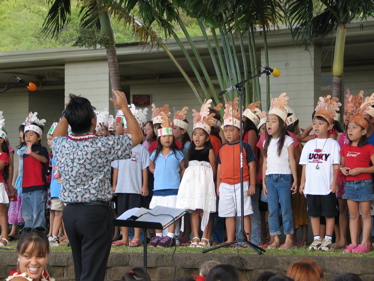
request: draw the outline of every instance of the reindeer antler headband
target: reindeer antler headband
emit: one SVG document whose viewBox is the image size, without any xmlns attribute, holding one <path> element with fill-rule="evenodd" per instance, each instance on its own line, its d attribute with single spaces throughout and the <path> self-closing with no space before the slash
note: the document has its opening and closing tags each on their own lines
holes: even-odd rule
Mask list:
<svg viewBox="0 0 374 281">
<path fill-rule="evenodd" d="M 223 128 L 225 126 L 229 126 L 229 125 L 237 127 L 239 130 L 240 128 L 240 121 L 241 123 L 239 112 L 238 103 L 239 98 L 237 97 L 235 98 L 234 98 L 232 102 L 226 102 L 225 107 L 223 119 L 224 119 L 224 123 L 221 127 Z"/>
<path fill-rule="evenodd" d="M 176 111 L 174 114 L 173 124 L 181 128 L 186 130 L 187 129 L 189 124 L 183 120 L 187 119 L 186 118 L 186 116 L 188 108 L 189 107 L 185 106 L 180 111 Z"/>
<path fill-rule="evenodd" d="M 200 109 L 200 112 L 198 112 L 194 109 L 192 110 L 193 112 L 194 131 L 196 128 L 200 128 L 204 130 L 210 135 L 211 129 L 212 124 L 213 126 L 213 122 L 215 114 L 213 113 L 209 113 L 209 108 L 211 107 L 212 99 L 209 99 L 209 100 L 203 103 Z"/>
<path fill-rule="evenodd" d="M 261 102 L 262 101 L 259 101 L 249 104 L 243 113 L 243 115 L 252 121 L 255 125 L 256 126 L 259 124 L 260 120 L 257 114 L 258 112 L 262 112 L 261 111 L 258 107 Z"/>
<path fill-rule="evenodd" d="M 319 98 L 318 103 L 315 109 L 315 116 L 319 116 L 325 118 L 330 125 L 334 123 L 334 119 L 341 104 L 338 99 L 339 98 L 328 96 Z"/>
<path fill-rule="evenodd" d="M 284 121 L 286 121 L 287 117 L 287 114 L 286 105 L 288 102 L 289 97 L 286 96 L 286 93 L 282 93 L 278 98 L 272 98 L 269 112 L 267 113 L 270 114 L 274 114 L 278 116 Z"/>
<path fill-rule="evenodd" d="M 41 127 L 43 127 L 46 121 L 47 120 L 43 119 L 39 120 L 37 117 L 37 112 L 34 113 L 30 112 L 25 121 L 25 125 L 24 132 L 26 132 L 30 130 L 35 132 L 41 136 L 42 135 L 42 131 Z M 34 125 L 35 124 L 37 125 Z"/>
</svg>

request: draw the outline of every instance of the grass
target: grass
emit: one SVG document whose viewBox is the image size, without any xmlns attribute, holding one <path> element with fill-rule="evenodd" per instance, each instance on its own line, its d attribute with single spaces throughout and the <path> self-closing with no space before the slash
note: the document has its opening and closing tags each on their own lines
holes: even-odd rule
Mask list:
<svg viewBox="0 0 374 281">
<path fill-rule="evenodd" d="M 301 247 L 288 250 L 268 250 L 262 255 L 286 255 L 309 256 L 323 256 L 346 257 L 361 257 L 374 258 L 374 251 L 364 254 L 345 254 L 340 250 L 331 250 L 330 252 L 314 251 L 309 251 L 307 247 Z M 176 249 L 172 248 L 158 249 L 160 248 L 148 248 L 148 253 L 173 253 L 175 249 L 175 253 L 192 253 L 201 254 L 203 249 L 192 248 L 186 247 L 176 247 Z M 211 254 L 245 254 L 258 255 L 253 249 L 249 248 L 235 248 L 232 247 L 228 248 L 222 248 L 209 252 Z M 143 253 L 143 247 L 112 246 L 111 253 Z M 61 246 L 55 247 L 51 247 L 51 252 L 72 252 L 70 247 L 59 245 Z M 0 251 L 15 251 L 16 249 L 17 241 L 12 241 L 5 249 Z"/>
</svg>

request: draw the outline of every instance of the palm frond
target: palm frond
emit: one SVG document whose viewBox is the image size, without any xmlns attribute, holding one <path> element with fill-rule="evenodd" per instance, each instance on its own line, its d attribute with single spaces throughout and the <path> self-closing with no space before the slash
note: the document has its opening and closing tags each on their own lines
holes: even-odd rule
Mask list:
<svg viewBox="0 0 374 281">
<path fill-rule="evenodd" d="M 51 6 L 46 17 L 43 23 L 41 33 L 45 36 L 51 36 L 52 38 L 56 38 L 62 30 L 66 24 L 70 21 L 71 17 L 71 0 L 47 0 L 47 4 Z"/>
</svg>

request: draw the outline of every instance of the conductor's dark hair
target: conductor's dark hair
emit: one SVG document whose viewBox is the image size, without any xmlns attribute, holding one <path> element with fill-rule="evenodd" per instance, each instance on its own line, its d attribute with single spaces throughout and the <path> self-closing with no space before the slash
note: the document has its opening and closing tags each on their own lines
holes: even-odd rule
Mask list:
<svg viewBox="0 0 374 281">
<path fill-rule="evenodd" d="M 70 101 L 67 106 L 64 112 L 64 116 L 65 116 L 68 122 L 71 127 L 72 132 L 76 134 L 85 133 L 89 132 L 91 126 L 91 122 L 95 115 L 93 108 L 89 100 L 85 98 L 70 94 Z"/>
</svg>

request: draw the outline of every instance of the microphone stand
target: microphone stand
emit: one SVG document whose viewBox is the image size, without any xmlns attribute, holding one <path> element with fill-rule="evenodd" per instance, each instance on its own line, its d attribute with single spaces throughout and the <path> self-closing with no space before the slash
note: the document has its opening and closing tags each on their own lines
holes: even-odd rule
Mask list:
<svg viewBox="0 0 374 281">
<path fill-rule="evenodd" d="M 208 249 L 203 250 L 202 253 L 206 253 L 214 250 L 234 244 L 237 244 L 244 248 L 244 243 L 254 250 L 260 255 L 266 250 L 248 241 L 244 229 L 244 198 L 243 191 L 244 193 L 243 182 L 243 143 L 242 120 L 242 110 L 243 112 L 242 106 L 243 102 L 242 97 L 242 89 L 244 84 L 250 80 L 255 79 L 253 78 L 259 77 L 263 74 L 270 75 L 272 71 L 268 68 L 265 68 L 263 71 L 243 81 L 242 81 L 235 85 L 231 87 L 231 90 L 237 89 L 239 98 L 240 128 L 240 160 L 239 158 L 240 164 L 240 190 L 241 194 L 240 198 L 241 210 L 240 218 L 241 220 L 239 228 L 236 235 L 236 240 L 218 245 L 219 246 L 212 247 Z M 219 95 L 222 95 L 230 91 L 225 89 L 224 91 L 220 92 Z"/>
<path fill-rule="evenodd" d="M 17 86 L 23 82 L 19 81 L 18 82 L 12 85 L 7 88 L 3 89 L 5 90 L 0 91 L 0 94 L 5 92 L 11 89 L 12 88 L 16 87 Z"/>
<path fill-rule="evenodd" d="M 8 80 L 8 81 L 5 86 L 4 90 L 0 91 L 0 94 L 5 92 L 21 84 L 22 85 L 29 86 L 29 83 L 26 82 L 20 78 L 15 76 L 11 76 Z M 10 79 L 11 78 L 15 78 L 19 81 L 18 82 L 12 85 L 7 88 L 6 87 Z"/>
</svg>

